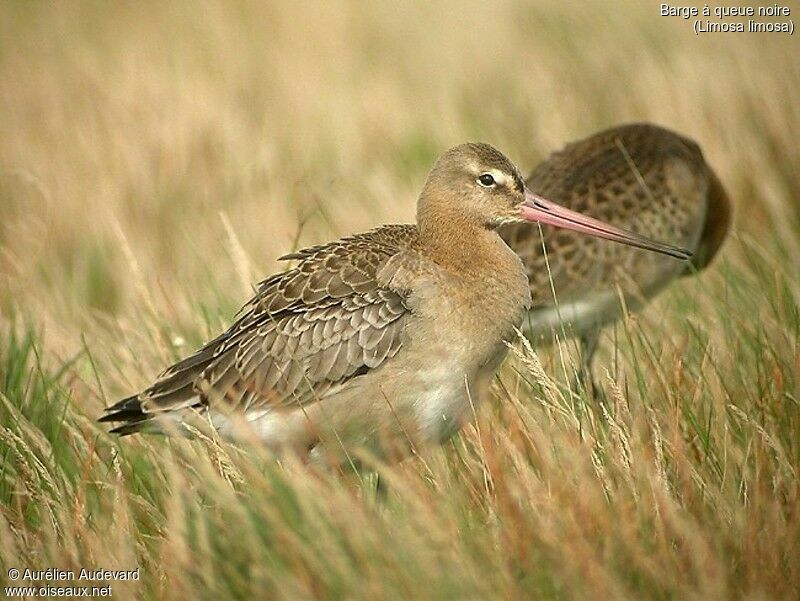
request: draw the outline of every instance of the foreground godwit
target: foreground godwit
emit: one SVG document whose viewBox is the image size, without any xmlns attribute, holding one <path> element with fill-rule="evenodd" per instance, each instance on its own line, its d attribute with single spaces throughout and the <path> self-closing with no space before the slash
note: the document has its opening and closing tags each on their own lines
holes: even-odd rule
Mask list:
<svg viewBox="0 0 800 601">
<path fill-rule="evenodd" d="M 686 259 L 689 254 L 562 208 L 529 191 L 511 161 L 487 144 L 465 144 L 449 150 L 433 166 L 418 201 L 417 225 L 390 225 L 282 257 L 299 261 L 298 266 L 264 280 L 231 328 L 186 359 L 165 370 L 151 387 L 110 407 L 101 421 L 123 422 L 112 431 L 123 435 L 164 426 L 164 422 L 187 423 L 201 413 L 225 436 L 251 432 L 274 450 L 292 450 L 313 460 L 347 461 L 351 450 L 363 448 L 385 458 L 399 458 L 418 445 L 447 440 L 472 414 L 530 305 L 530 290 L 522 263 L 495 231 L 502 223 L 540 221 Z"/>
<path fill-rule="evenodd" d="M 523 328 L 531 339 L 564 331 L 581 337 L 583 370 L 587 376 L 601 327 L 621 317 L 623 310 L 622 296 L 629 311 L 639 308 L 676 277 L 697 272 L 710 262 L 725 237 L 730 222 L 730 206 L 725 190 L 705 160 L 697 144 L 668 130 L 649 124 L 631 124 L 610 129 L 568 145 L 537 166 L 527 180 L 527 185 L 538 193 L 569 208 L 652 238 L 672 240 L 694 252 L 690 265 L 618 245 L 597 244 L 595 240 L 566 231 L 543 230 L 544 241 L 538 229 L 510 224 L 500 228 L 500 235 L 521 256 L 530 280 L 533 308 L 523 322 Z"/>
</svg>

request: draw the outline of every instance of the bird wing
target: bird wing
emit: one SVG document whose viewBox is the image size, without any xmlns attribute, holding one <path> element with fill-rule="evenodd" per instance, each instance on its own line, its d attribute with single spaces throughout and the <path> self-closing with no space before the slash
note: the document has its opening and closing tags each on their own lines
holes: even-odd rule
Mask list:
<svg viewBox="0 0 800 601">
<path fill-rule="evenodd" d="M 228 409 L 265 409 L 308 403 L 325 395 L 330 389 L 379 366 L 397 353 L 402 344 L 404 326 L 411 312 L 408 305 L 409 291 L 395 286 L 381 277 L 381 269 L 393 257 L 403 252 L 417 231 L 413 225 L 392 225 L 327 244 L 305 249 L 281 258 L 300 260 L 296 266 L 261 282 L 253 299 L 244 306 L 232 327 L 191 356 L 167 369 L 149 389 L 128 401 L 128 410 L 133 411 L 130 400 L 137 399 L 140 413 L 130 417 L 141 419 L 141 415 L 203 404 L 222 404 Z M 109 409 L 118 415 L 126 407 L 122 401 Z M 115 421 L 112 413 L 103 421 Z"/>
<path fill-rule="evenodd" d="M 552 154 L 534 169 L 526 181 L 530 189 L 569 208 L 656 239 L 665 240 L 694 249 L 704 222 L 708 169 L 696 144 L 660 127 L 643 124 L 633 124 L 612 129 L 573 143 Z M 672 259 L 555 228 L 540 229 L 526 224 L 512 224 L 501 229 L 500 234 L 521 257 L 529 276 L 534 305 L 539 307 L 552 305 L 551 278 L 561 303 L 579 299 L 601 287 L 612 286 L 620 271 L 641 273 L 644 279 L 658 279 L 664 270 L 674 270 L 677 266 Z"/>
</svg>

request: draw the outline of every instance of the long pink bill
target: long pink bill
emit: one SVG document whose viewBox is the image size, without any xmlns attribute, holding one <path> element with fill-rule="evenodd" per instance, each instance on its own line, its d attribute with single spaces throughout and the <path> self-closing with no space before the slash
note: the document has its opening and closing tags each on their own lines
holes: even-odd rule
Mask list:
<svg viewBox="0 0 800 601">
<path fill-rule="evenodd" d="M 689 251 L 679 247 L 651 240 L 645 237 L 568 209 L 526 190 L 525 200 L 522 204 L 522 217 L 529 221 L 537 221 L 541 223 L 576 231 L 597 237 L 664 254 L 682 260 L 688 260 L 693 254 Z"/>
</svg>

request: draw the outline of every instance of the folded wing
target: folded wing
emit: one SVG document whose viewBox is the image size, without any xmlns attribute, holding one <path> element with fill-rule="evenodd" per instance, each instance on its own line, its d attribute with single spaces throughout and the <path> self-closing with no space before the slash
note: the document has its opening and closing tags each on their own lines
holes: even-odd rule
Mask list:
<svg viewBox="0 0 800 601">
<path fill-rule="evenodd" d="M 233 326 L 194 354 L 164 371 L 153 385 L 140 394 L 121 401 L 108 409 L 101 421 L 123 421 L 115 430 L 122 434 L 138 431 L 155 414 L 192 407 L 212 406 L 224 410 L 270 409 L 308 403 L 323 397 L 333 388 L 378 367 L 401 349 L 404 325 L 410 313 L 407 292 L 381 280 L 378 274 L 387 261 L 407 247 L 415 233 L 414 225 L 394 225 L 297 252 L 281 258 L 299 260 L 298 266 L 260 282 L 253 299 L 243 307 Z"/>
</svg>

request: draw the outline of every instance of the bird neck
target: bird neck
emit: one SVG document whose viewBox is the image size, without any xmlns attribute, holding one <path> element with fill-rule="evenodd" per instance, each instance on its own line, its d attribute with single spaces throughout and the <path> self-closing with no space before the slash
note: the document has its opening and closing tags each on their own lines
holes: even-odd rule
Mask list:
<svg viewBox="0 0 800 601">
<path fill-rule="evenodd" d="M 480 223 L 471 216 L 460 211 L 443 206 L 435 207 L 429 206 L 418 212 L 419 248 L 423 252 L 436 263 L 452 270 L 463 272 L 479 272 L 490 265 L 506 258 L 508 251 L 504 243 L 495 230 Z"/>
</svg>

